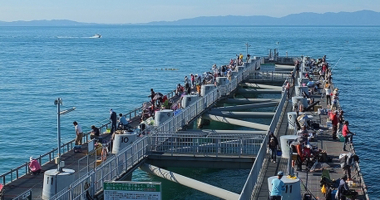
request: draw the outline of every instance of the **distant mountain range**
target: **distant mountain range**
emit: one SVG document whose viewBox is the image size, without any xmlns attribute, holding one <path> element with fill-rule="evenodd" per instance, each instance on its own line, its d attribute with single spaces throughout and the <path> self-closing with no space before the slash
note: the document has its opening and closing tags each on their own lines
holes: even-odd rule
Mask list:
<svg viewBox="0 0 380 200">
<path fill-rule="evenodd" d="M 174 21 L 157 21 L 140 24 L 117 24 L 120 25 L 192 25 L 219 26 L 225 25 L 248 26 L 255 25 L 260 26 L 283 25 L 288 26 L 292 25 L 311 26 L 332 26 L 336 25 L 341 26 L 380 26 L 380 12 L 365 10 L 361 11 L 351 12 L 344 12 L 334 13 L 330 12 L 322 14 L 312 13 L 308 12 L 296 14 L 292 14 L 279 18 L 267 16 L 205 16 L 187 19 L 183 19 Z M 88 23 L 84 23 L 68 20 L 35 20 L 31 21 L 20 21 L 8 22 L 0 21 L 0 26 L 72 26 L 95 25 L 108 25 L 106 24 Z"/>
<path fill-rule="evenodd" d="M 70 20 L 33 20 L 31 21 L 18 21 L 8 22 L 0 21 L 0 26 L 74 26 L 93 25 L 98 25 L 100 24 L 92 23 L 86 23 L 78 22 Z"/>
</svg>

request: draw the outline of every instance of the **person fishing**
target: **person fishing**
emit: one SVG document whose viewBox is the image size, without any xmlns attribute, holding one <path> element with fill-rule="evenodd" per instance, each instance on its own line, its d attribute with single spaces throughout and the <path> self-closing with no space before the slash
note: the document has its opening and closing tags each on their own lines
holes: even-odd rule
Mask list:
<svg viewBox="0 0 380 200">
<path fill-rule="evenodd" d="M 271 183 L 272 187 L 272 189 L 270 195 L 270 200 L 281 200 L 282 196 L 282 192 L 285 191 L 285 185 L 283 181 L 281 179 L 283 176 L 283 172 L 281 171 L 280 170 L 277 174 L 277 178 L 273 179 Z"/>
</svg>

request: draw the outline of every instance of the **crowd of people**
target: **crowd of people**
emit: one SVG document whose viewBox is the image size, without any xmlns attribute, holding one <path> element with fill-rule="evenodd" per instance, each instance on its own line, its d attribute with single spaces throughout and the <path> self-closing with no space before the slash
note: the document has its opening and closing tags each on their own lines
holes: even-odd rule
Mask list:
<svg viewBox="0 0 380 200">
<path fill-rule="evenodd" d="M 295 126 L 297 130 L 298 139 L 291 144 L 293 152 L 297 153 L 297 158 L 294 164 L 298 171 L 302 171 L 302 165 L 306 165 L 308 171 L 313 171 L 318 163 L 331 161 L 324 150 L 312 145 L 320 126 L 310 119 L 308 119 L 306 114 L 300 114 L 300 112 L 315 111 L 313 107 L 321 101 L 314 101 L 315 95 L 319 95 L 326 100 L 326 107 L 320 108 L 321 114 L 323 109 L 327 115 L 328 121 L 331 121 L 331 136 L 333 141 L 337 141 L 340 136 L 344 138 L 342 150 L 339 159 L 342 169 L 343 175 L 336 186 L 337 192 L 336 199 L 345 199 L 348 194 L 354 196 L 358 193 L 349 189 L 347 182 L 352 180 L 351 170 L 354 164 L 360 160 L 354 153 L 351 148 L 346 148 L 352 144 L 354 134 L 349 128 L 349 122 L 344 119 L 344 111 L 340 108 L 338 103 L 339 97 L 339 89 L 332 86 L 332 69 L 326 60 L 326 55 L 325 57 L 315 60 L 311 59 L 307 59 L 303 66 L 298 60 L 295 64 L 296 73 L 291 73 L 292 86 L 295 86 L 295 82 L 301 68 L 304 67 L 301 71 L 306 72 L 304 77 L 308 79 L 307 84 L 303 84 L 308 87 L 308 95 L 305 91 L 301 95 L 308 99 L 308 105 L 304 106 L 302 102 L 296 102 L 293 109 L 296 113 L 296 121 Z M 275 163 L 278 143 L 277 138 L 271 133 L 268 140 L 268 147 L 272 152 L 270 155 L 271 161 Z M 270 199 L 276 199 L 281 194 L 281 190 L 275 190 Z M 290 86 L 287 80 L 284 85 L 284 89 L 289 99 L 289 90 Z M 274 181 L 272 185 L 282 185 L 278 180 Z M 281 175 L 277 177 L 281 180 Z"/>
<path fill-rule="evenodd" d="M 201 86 L 208 84 L 216 84 L 216 77 L 227 77 L 228 81 L 232 79 L 232 72 L 237 70 L 237 66 L 243 65 L 243 61 L 244 57 L 241 53 L 236 58 L 230 60 L 229 64 L 218 67 L 216 64 L 213 64 L 210 70 L 200 74 L 191 73 L 190 76 L 185 76 L 183 82 L 184 83 L 178 83 L 175 89 L 175 97 L 168 100 L 167 96 L 160 93 L 155 92 L 153 88 L 151 89 L 151 93 L 149 96 L 152 100 L 143 104 L 143 112 L 141 117 L 141 121 L 144 121 L 152 116 L 154 119 L 154 114 L 156 110 L 164 109 L 168 109 L 177 110 L 182 108 L 181 103 L 183 95 L 201 95 Z"/>
</svg>

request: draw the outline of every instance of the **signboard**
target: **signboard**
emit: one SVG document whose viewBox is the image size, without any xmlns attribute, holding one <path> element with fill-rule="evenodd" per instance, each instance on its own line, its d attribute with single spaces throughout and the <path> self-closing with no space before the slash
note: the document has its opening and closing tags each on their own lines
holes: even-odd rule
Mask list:
<svg viewBox="0 0 380 200">
<path fill-rule="evenodd" d="M 104 200 L 161 200 L 161 183 L 155 182 L 143 182 L 123 181 L 110 181 L 108 182 L 104 182 L 103 186 L 104 192 Z"/>
</svg>

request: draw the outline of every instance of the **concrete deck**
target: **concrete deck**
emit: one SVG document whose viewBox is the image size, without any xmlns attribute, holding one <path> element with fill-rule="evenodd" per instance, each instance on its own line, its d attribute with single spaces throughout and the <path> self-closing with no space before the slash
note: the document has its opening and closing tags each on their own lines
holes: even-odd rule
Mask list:
<svg viewBox="0 0 380 200">
<path fill-rule="evenodd" d="M 338 158 L 341 153 L 347 153 L 342 150 L 343 143 L 338 140 L 332 140 L 332 130 L 327 128 L 326 125 L 327 115 L 321 115 L 320 127 L 323 131 L 323 134 L 318 135 L 314 144 L 318 146 L 322 150 L 326 151 L 328 156 L 332 158 L 332 162 L 327 163 L 330 167 L 330 177 L 335 180 L 343 176 L 343 171 L 340 167 Z M 268 183 L 267 181 L 269 177 L 276 176 L 278 171 L 283 171 L 287 176 L 287 171 L 288 159 L 278 158 L 276 163 L 269 162 L 270 158 L 269 153 L 263 165 L 262 177 L 258 178 L 262 180 L 258 185 L 256 189 L 253 193 L 251 199 L 268 199 L 269 195 Z M 302 166 L 304 170 L 295 172 L 301 180 L 301 186 L 302 196 L 307 192 L 306 187 L 314 197 L 320 200 L 326 199 L 324 195 L 321 192 L 320 182 L 322 173 L 321 171 L 313 172 L 307 172 L 305 164 Z M 350 186 L 350 189 L 355 189 L 360 195 L 355 199 L 366 199 L 362 187 L 361 178 L 363 177 L 358 176 L 358 171 L 352 168 L 352 178 L 355 183 L 355 187 Z M 291 129 L 288 130 L 287 117 L 284 117 L 277 133 L 278 140 L 283 135 L 291 135 L 295 132 Z M 320 104 L 323 108 L 327 108 L 326 98 L 321 99 L 321 95 L 314 95 L 316 101 L 321 100 Z M 319 117 L 316 112 L 307 112 L 307 114 L 315 116 L 314 118 L 319 120 Z M 289 101 L 286 108 L 286 112 L 290 112 L 292 105 Z M 352 148 L 347 148 L 352 152 L 355 150 Z M 308 175 L 307 181 L 305 180 Z"/>
</svg>

